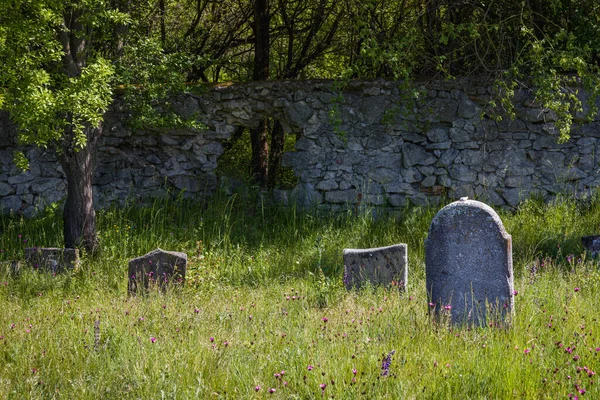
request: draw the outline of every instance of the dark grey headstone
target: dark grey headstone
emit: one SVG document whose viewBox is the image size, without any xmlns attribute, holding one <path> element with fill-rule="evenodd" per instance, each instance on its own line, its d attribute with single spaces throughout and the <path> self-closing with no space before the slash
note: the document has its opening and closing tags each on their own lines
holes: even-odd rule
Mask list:
<svg viewBox="0 0 600 400">
<path fill-rule="evenodd" d="M 168 284 L 184 284 L 187 262 L 187 254 L 180 252 L 165 251 L 159 248 L 143 256 L 129 260 L 128 287 L 128 291 L 131 295 L 137 292 L 141 289 L 146 290 L 153 283 L 164 290 Z"/>
<path fill-rule="evenodd" d="M 471 200 L 461 199 L 448 205 L 438 212 L 431 223 L 428 236 L 425 243 L 426 282 L 430 306 L 439 315 L 446 313 L 451 316 L 451 322 L 456 325 L 469 324 L 481 325 L 486 324 L 488 313 L 504 318 L 512 313 L 514 302 L 514 292 L 511 236 L 506 232 L 498 215 L 492 208 L 483 203 Z"/>
<path fill-rule="evenodd" d="M 343 254 L 345 268 L 344 281 L 346 288 L 359 287 L 364 283 L 368 281 L 373 285 L 383 285 L 388 286 L 396 284 L 400 287 L 406 287 L 408 273 L 407 258 L 407 244 L 399 244 L 385 247 L 366 249 L 344 249 Z"/>
<path fill-rule="evenodd" d="M 33 247 L 24 249 L 26 264 L 35 269 L 43 270 L 55 273 L 59 273 L 68 270 L 72 270 L 79 267 L 80 262 L 78 249 L 46 248 Z"/>
<path fill-rule="evenodd" d="M 593 258 L 597 258 L 600 253 L 600 236 L 598 235 L 594 235 L 592 236 L 588 236 L 582 237 L 582 243 L 585 249 L 589 252 L 592 257 Z"/>
</svg>

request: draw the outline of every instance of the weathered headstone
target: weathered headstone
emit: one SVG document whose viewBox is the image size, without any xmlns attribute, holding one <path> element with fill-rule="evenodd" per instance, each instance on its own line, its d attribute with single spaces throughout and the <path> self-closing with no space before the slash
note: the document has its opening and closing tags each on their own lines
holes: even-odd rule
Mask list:
<svg viewBox="0 0 600 400">
<path fill-rule="evenodd" d="M 480 325 L 486 324 L 488 313 L 503 318 L 512 313 L 514 302 L 514 292 L 511 236 L 507 233 L 497 213 L 490 207 L 483 203 L 464 198 L 448 205 L 438 212 L 431 223 L 425 245 L 426 283 L 430 306 L 438 316 L 444 313 L 450 314 L 452 324 L 457 325 L 469 324 Z"/>
<path fill-rule="evenodd" d="M 582 237 L 582 243 L 585 249 L 589 252 L 592 257 L 593 258 L 597 258 L 600 253 L 600 237 L 599 235 L 596 235 L 592 236 L 588 236 Z"/>
<path fill-rule="evenodd" d="M 398 244 L 385 247 L 366 249 L 344 249 L 343 254 L 345 268 L 344 281 L 346 288 L 359 287 L 367 281 L 374 285 L 386 285 L 384 286 L 396 285 L 403 288 L 407 282 L 408 269 L 407 262 L 407 244 Z"/>
<path fill-rule="evenodd" d="M 154 284 L 163 289 L 170 283 L 177 284 L 184 284 L 187 262 L 187 254 L 180 252 L 165 251 L 159 248 L 143 256 L 129 260 L 128 287 L 128 292 L 131 294 L 137 293 L 140 289 L 147 290 L 150 284 Z"/>
<path fill-rule="evenodd" d="M 78 268 L 80 263 L 79 254 L 79 249 L 43 248 L 33 247 L 24 249 L 26 264 L 35 269 L 48 271 L 53 273 L 57 273 Z"/>
</svg>

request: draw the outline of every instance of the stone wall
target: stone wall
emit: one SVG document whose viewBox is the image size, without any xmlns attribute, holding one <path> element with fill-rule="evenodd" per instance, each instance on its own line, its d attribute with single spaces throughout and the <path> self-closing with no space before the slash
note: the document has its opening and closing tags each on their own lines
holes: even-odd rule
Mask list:
<svg viewBox="0 0 600 400">
<path fill-rule="evenodd" d="M 467 196 L 498 206 L 513 206 L 534 193 L 548 198 L 560 192 L 583 193 L 600 185 L 600 157 L 595 153 L 600 144 L 600 118 L 574 127 L 570 141 L 559 145 L 553 123 L 556 116 L 534 104 L 531 92 L 522 91 L 517 94 L 516 119 L 496 122 L 483 112 L 491 97 L 487 82 L 466 79 L 452 82 L 429 82 L 418 86 L 420 96 L 415 102 L 393 81 L 351 81 L 340 94 L 331 81 L 262 82 L 241 84 L 224 84 L 198 87 L 174 100 L 174 108 L 184 117 L 195 117 L 206 126 L 206 130 L 133 131 L 125 126 L 126 117 L 118 103 L 109 111 L 97 157 L 97 172 L 94 179 L 96 202 L 100 206 L 127 199 L 148 199 L 164 193 L 167 188 L 192 196 L 211 195 L 219 183 L 214 171 L 225 142 L 238 126 L 255 127 L 262 118 L 270 117 L 281 122 L 288 133 L 300 134 L 295 152 L 285 154 L 284 165 L 293 169 L 298 178 L 298 186 L 292 191 L 274 191 L 275 198 L 282 202 L 296 201 L 302 205 L 317 205 L 328 208 L 343 208 L 357 203 L 391 207 L 438 202 L 442 197 L 455 198 Z M 0 119 L 0 206 L 1 210 L 33 215 L 39 209 L 64 197 L 65 189 L 63 174 L 51 152 L 30 148 L 25 150 L 31 161 L 31 170 L 23 174 L 12 165 L 15 130 L 4 114 Z"/>
</svg>

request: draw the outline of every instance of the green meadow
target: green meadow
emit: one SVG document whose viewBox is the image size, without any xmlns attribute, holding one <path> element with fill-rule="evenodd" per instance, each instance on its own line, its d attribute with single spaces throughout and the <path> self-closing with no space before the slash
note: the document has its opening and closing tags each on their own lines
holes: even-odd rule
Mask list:
<svg viewBox="0 0 600 400">
<path fill-rule="evenodd" d="M 513 240 L 516 297 L 514 317 L 508 327 L 453 328 L 429 317 L 426 291 L 423 241 L 439 206 L 406 208 L 392 216 L 361 208 L 335 214 L 273 206 L 256 195 L 240 194 L 199 201 L 159 199 L 144 207 L 137 203 L 100 211 L 97 219 L 102 251 L 95 257 L 83 255 L 80 269 L 55 276 L 26 268 L 14 273 L 8 260 L 22 260 L 24 247 L 62 245 L 61 212 L 56 204 L 31 221 L 8 215 L 0 219 L 0 399 L 62 399 L 249 399 L 532 398 L 600 398 L 600 312 L 600 275 L 597 262 L 585 256 L 580 236 L 600 233 L 600 194 L 579 200 L 567 195 L 547 203 L 532 198 L 513 210 L 497 210 Z M 348 291 L 343 286 L 342 249 L 383 246 L 407 242 L 409 251 L 409 280 L 405 289 L 374 287 Z M 188 253 L 188 268 L 185 287 L 133 297 L 127 295 L 127 261 L 157 248 Z"/>
</svg>

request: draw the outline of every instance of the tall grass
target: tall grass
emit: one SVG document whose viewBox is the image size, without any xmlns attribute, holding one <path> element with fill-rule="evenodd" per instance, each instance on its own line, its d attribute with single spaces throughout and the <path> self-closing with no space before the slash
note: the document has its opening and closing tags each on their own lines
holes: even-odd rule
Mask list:
<svg viewBox="0 0 600 400">
<path fill-rule="evenodd" d="M 600 282 L 596 261 L 586 259 L 579 239 L 583 235 L 596 233 L 600 219 L 600 197 L 594 196 L 582 201 L 564 197 L 547 204 L 531 199 L 514 211 L 499 213 L 513 239 L 517 294 L 515 316 L 510 328 L 453 329 L 430 320 L 427 311 L 422 243 L 437 208 L 409 207 L 394 218 L 350 211 L 332 215 L 273 207 L 257 196 L 239 194 L 200 201 L 158 199 L 146 208 L 132 204 L 100 211 L 97 218 L 103 252 L 95 258 L 85 256 L 80 270 L 55 276 L 24 269 L 16 276 L 5 263 L 0 271 L 0 398 L 446 398 L 566 398 L 569 394 L 597 398 L 600 393 L 596 371 L 600 371 L 600 342 L 597 310 Z M 346 292 L 341 283 L 342 249 L 390 245 L 401 242 L 409 244 L 409 284 L 406 292 L 372 287 Z M 187 284 L 183 289 L 137 297 L 126 297 L 126 261 L 158 247 L 186 252 L 189 257 Z M 9 216 L 0 218 L 0 260 L 21 259 L 23 246 L 61 246 L 61 226 L 58 208 L 52 208 L 33 221 Z M 383 375 L 382 360 L 393 352 L 387 374 Z"/>
</svg>

